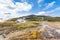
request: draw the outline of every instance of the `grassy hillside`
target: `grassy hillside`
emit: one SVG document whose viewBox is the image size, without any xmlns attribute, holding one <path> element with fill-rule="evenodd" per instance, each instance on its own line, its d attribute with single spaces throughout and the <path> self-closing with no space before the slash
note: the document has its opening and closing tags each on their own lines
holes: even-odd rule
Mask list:
<svg viewBox="0 0 60 40">
<path fill-rule="evenodd" d="M 47 16 L 35 15 L 30 15 L 21 17 L 17 18 L 14 18 L 10 19 L 5 22 L 1 23 L 0 21 L 0 28 L 3 28 L 1 29 L 0 30 L 4 31 L 4 29 L 7 33 L 12 32 L 10 31 L 20 30 L 28 28 L 36 27 L 41 21 L 49 21 L 49 22 L 52 21 L 53 22 L 60 21 L 60 17 L 53 17 Z M 17 23 L 16 20 L 21 18 L 25 18 L 27 19 L 24 19 L 28 21 L 24 23 Z M 2 32 L 4 33 L 6 32 Z M 43 20 L 42 19 L 43 17 Z M 7 31 L 8 31 L 9 32 L 7 32 Z"/>
</svg>

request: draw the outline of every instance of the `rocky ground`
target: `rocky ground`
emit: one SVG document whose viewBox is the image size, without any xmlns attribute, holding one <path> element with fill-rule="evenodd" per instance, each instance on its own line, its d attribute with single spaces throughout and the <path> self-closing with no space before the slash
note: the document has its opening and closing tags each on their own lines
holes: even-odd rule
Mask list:
<svg viewBox="0 0 60 40">
<path fill-rule="evenodd" d="M 3 39 L 5 40 L 60 40 L 60 29 L 58 29 L 58 27 L 60 22 L 57 23 L 53 22 L 55 23 L 49 22 L 44 22 L 40 23 L 37 27 L 32 28 L 28 28 L 20 31 L 10 32 L 7 36 L 6 34 L 6 38 Z M 56 27 L 55 28 L 56 23 L 58 26 Z"/>
</svg>

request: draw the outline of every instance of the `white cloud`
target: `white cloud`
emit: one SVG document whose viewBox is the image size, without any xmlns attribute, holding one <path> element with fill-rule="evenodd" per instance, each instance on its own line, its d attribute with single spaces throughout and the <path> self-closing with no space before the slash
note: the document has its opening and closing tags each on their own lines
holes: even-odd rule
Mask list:
<svg viewBox="0 0 60 40">
<path fill-rule="evenodd" d="M 38 3 L 42 2 L 44 0 L 38 0 Z"/>
<path fill-rule="evenodd" d="M 49 15 L 44 11 L 40 11 L 42 12 L 38 12 L 37 14 L 34 15 L 47 15 L 45 16 Z"/>
<path fill-rule="evenodd" d="M 0 0 L 0 18 L 2 18 L 2 22 L 3 21 L 10 18 L 18 17 L 21 16 L 17 13 L 20 11 L 29 11 L 32 7 L 32 5 L 27 3 L 28 2 L 22 2 L 24 3 L 18 2 L 17 1 L 15 5 L 13 2 L 13 0 Z M 8 15 L 8 13 L 9 13 L 9 14 Z"/>
<path fill-rule="evenodd" d="M 52 13 L 56 11 L 60 10 L 60 7 L 58 7 L 50 11 L 47 11 L 47 13 Z"/>
<path fill-rule="evenodd" d="M 43 9 L 45 10 L 52 7 L 56 2 L 54 1 L 50 3 Z"/>
</svg>

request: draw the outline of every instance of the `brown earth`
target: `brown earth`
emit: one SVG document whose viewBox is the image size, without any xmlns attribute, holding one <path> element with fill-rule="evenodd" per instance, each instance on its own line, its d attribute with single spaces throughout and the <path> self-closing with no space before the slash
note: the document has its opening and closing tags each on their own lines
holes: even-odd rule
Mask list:
<svg viewBox="0 0 60 40">
<path fill-rule="evenodd" d="M 60 29 L 60 22 L 46 22 L 46 24 L 57 29 Z"/>
</svg>

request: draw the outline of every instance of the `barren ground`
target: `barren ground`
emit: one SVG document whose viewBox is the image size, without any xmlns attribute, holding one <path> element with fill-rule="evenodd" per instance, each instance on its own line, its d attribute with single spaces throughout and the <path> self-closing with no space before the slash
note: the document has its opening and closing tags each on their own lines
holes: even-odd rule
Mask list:
<svg viewBox="0 0 60 40">
<path fill-rule="evenodd" d="M 60 22 L 46 22 L 46 24 L 50 26 L 55 28 L 60 29 Z"/>
</svg>

